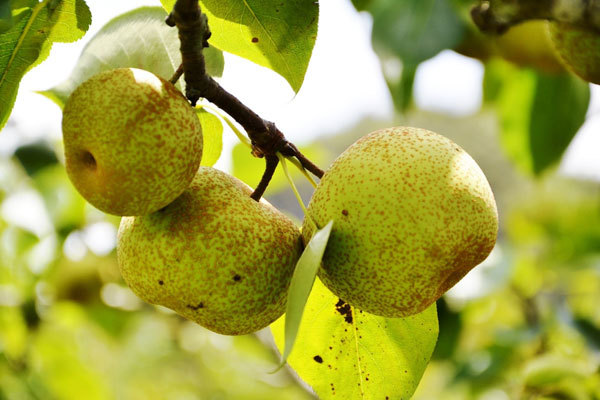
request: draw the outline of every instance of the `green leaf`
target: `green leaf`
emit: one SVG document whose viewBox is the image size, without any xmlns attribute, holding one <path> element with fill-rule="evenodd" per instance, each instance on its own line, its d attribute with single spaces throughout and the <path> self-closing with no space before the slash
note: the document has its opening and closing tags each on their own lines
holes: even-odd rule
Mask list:
<svg viewBox="0 0 600 400">
<path fill-rule="evenodd" d="M 47 143 L 41 142 L 35 142 L 19 147 L 15 152 L 15 156 L 23 166 L 28 175 L 32 176 L 40 170 L 50 165 L 58 164 L 58 159 L 54 151 Z"/>
<path fill-rule="evenodd" d="M 221 121 L 218 117 L 202 108 L 197 108 L 196 112 L 200 120 L 202 126 L 203 140 L 203 147 L 201 165 L 204 166 L 212 166 L 217 162 L 221 154 L 223 145 L 222 141 L 223 131 L 223 125 Z"/>
<path fill-rule="evenodd" d="M 285 321 L 285 344 L 280 366 L 284 365 L 293 348 L 300 326 L 304 309 L 314 283 L 331 231 L 333 224 L 333 219 L 323 228 L 315 232 L 304 250 L 297 263 L 290 284 L 286 308 Z"/>
<path fill-rule="evenodd" d="M 422 313 L 406 318 L 385 318 L 369 314 L 356 309 L 336 297 L 317 279 L 304 311 L 303 323 L 300 328 L 294 352 L 288 357 L 288 362 L 305 382 L 310 385 L 321 399 L 386 399 L 409 399 L 417 387 L 434 349 L 438 332 L 436 308 L 434 304 Z M 280 317 L 271 327 L 277 346 L 281 350 L 284 346 L 284 320 Z"/>
<path fill-rule="evenodd" d="M 510 157 L 522 170 L 538 175 L 559 161 L 575 134 L 584 122 L 590 96 L 589 84 L 570 74 L 546 75 L 531 69 L 520 69 L 505 62 L 495 61 L 486 66 L 486 82 L 490 88 L 485 90 L 494 94 L 485 97 L 495 102 L 501 121 L 501 143 Z"/>
<path fill-rule="evenodd" d="M 374 0 L 352 0 L 352 2 L 357 11 L 363 11 L 368 10 L 369 7 L 373 1 Z"/>
<path fill-rule="evenodd" d="M 91 22 L 91 14 L 84 0 L 45 0 L 40 2 L 21 2 L 20 7 L 12 10 L 12 26 L 0 34 L 0 129 L 4 126 L 9 116 L 15 101 L 20 81 L 26 72 L 46 59 L 54 42 L 73 42 L 83 37 Z"/>
<path fill-rule="evenodd" d="M 373 29 L 372 36 L 375 49 L 396 55 L 409 65 L 417 65 L 421 62 L 434 56 L 443 49 L 452 48 L 462 40 L 465 28 L 464 24 L 448 0 L 379 0 L 372 3 L 369 8 L 373 18 Z"/>
<path fill-rule="evenodd" d="M 151 72 L 166 79 L 170 79 L 181 62 L 181 57 L 179 49 L 179 40 L 177 30 L 168 26 L 164 22 L 167 15 L 161 7 L 142 7 L 121 15 L 108 22 L 90 41 L 84 49 L 73 72 L 68 80 L 51 89 L 42 93 L 62 107 L 70 94 L 77 86 L 92 76 L 103 71 L 123 67 L 131 67 L 143 69 Z M 222 53 L 216 49 L 206 52 L 207 71 L 212 75 L 221 76 L 224 64 Z M 183 78 L 179 81 L 183 84 Z"/>
<path fill-rule="evenodd" d="M 413 97 L 413 91 L 414 81 L 417 67 L 406 64 L 403 67 L 399 78 L 394 80 L 386 78 L 386 82 L 392 98 L 396 111 L 404 112 L 409 108 L 412 103 Z"/>
<path fill-rule="evenodd" d="M 11 28 L 13 24 L 11 7 L 9 1 L 4 1 L 0 3 L 0 34 Z"/>
<path fill-rule="evenodd" d="M 436 305 L 438 314 L 439 328 L 439 333 L 437 343 L 432 358 L 434 360 L 444 360 L 452 358 L 458 345 L 463 326 L 462 325 L 462 321 L 459 313 L 451 309 L 445 299 L 445 297 L 441 297 L 436 301 Z"/>
<path fill-rule="evenodd" d="M 303 82 L 317 34 L 318 10 L 318 2 L 309 0 L 232 0 L 225 2 L 221 0 L 200 0 L 201 11 L 207 15 L 212 35 L 209 41 L 210 44 L 224 51 L 237 55 L 274 71 L 286 79 L 294 91 L 298 92 Z M 163 7 L 170 12 L 176 0 L 161 0 Z"/>
</svg>

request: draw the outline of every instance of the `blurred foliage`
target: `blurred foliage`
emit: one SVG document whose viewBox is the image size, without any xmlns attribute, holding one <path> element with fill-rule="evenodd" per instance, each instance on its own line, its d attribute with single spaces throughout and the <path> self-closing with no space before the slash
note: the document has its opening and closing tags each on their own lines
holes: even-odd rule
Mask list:
<svg viewBox="0 0 600 400">
<path fill-rule="evenodd" d="M 579 128 L 583 125 L 590 98 L 589 84 L 567 71 L 555 53 L 547 28 L 547 21 L 528 21 L 513 27 L 502 35 L 485 34 L 480 32 L 470 18 L 470 10 L 475 2 L 470 0 L 353 0 L 356 9 L 370 13 L 373 19 L 372 41 L 374 49 L 381 59 L 383 72 L 396 110 L 404 114 L 411 109 L 415 76 L 421 63 L 435 56 L 443 50 L 453 50 L 461 54 L 480 60 L 485 68 L 484 94 L 487 104 L 494 108 L 501 118 L 503 148 L 524 171 L 538 175 L 557 164 Z"/>
<path fill-rule="evenodd" d="M 225 337 L 210 332 L 162 308 L 144 304 L 122 283 L 113 250 L 118 218 L 104 215 L 86 204 L 69 183 L 59 156 L 25 157 L 32 147 L 46 155 L 61 146 L 40 143 L 20 147 L 12 157 L 0 160 L 0 399 L 73 399 L 82 397 L 104 399 L 305 399 L 314 398 L 286 369 L 270 376 L 278 360 L 268 332 L 238 337 Z M 600 184 L 550 173 L 535 181 L 521 173 L 499 149 L 498 118 L 487 109 L 475 116 L 459 118 L 413 110 L 397 123 L 421 126 L 447 135 L 469 151 L 488 176 L 498 200 L 501 227 L 498 252 L 465 279 L 466 289 L 452 291 L 438 302 L 440 336 L 434 355 L 416 392 L 414 399 L 600 399 L 600 270 Z M 357 138 L 383 125 L 383 121 L 364 121 L 349 131 L 327 137 L 306 146 L 325 165 Z M 273 185 L 268 200 L 286 212 L 295 199 L 285 184 Z M 234 166 L 252 162 L 262 165 L 261 159 L 247 159 L 238 148 L 234 149 Z M 293 179 L 310 191 L 303 177 L 296 173 Z M 260 171 L 249 164 L 237 171 Z"/>
<path fill-rule="evenodd" d="M 20 147 L 11 158 L 0 158 L 0 348 L 0 399 L 237 399 L 308 399 L 312 397 L 286 369 L 270 376 L 278 359 L 267 332 L 239 337 L 228 337 L 215 334 L 164 309 L 143 304 L 122 282 L 118 269 L 114 247 L 118 218 L 105 215 L 86 204 L 73 188 L 50 145 L 37 143 Z M 43 154 L 38 159 L 30 154 Z M 22 212 L 33 216 L 25 219 Z"/>
<path fill-rule="evenodd" d="M 501 60 L 489 61 L 485 71 L 484 88 L 486 100 L 497 109 L 501 122 L 501 138 L 504 149 L 514 162 L 523 170 L 538 175 L 558 161 L 580 127 L 584 123 L 588 104 L 590 99 L 589 84 L 574 76 L 566 73 L 549 75 L 530 68 L 522 69 Z M 569 103 L 569 107 L 561 106 Z"/>
</svg>

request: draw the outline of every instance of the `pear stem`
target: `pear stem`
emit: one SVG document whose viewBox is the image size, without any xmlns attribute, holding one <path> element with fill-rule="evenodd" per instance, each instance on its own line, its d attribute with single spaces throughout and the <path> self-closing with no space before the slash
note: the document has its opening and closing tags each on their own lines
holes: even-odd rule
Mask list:
<svg viewBox="0 0 600 400">
<path fill-rule="evenodd" d="M 301 164 L 296 158 L 291 157 L 286 159 L 296 166 L 303 175 L 304 175 L 314 188 L 316 188 L 317 184 L 314 180 L 308 173 Z M 282 165 L 283 167 L 283 162 Z"/>
<path fill-rule="evenodd" d="M 225 122 L 243 144 L 251 148 L 252 148 L 251 142 L 238 128 L 230 119 L 228 115 L 224 114 L 218 109 L 209 105 L 204 104 L 199 107 L 201 107 L 210 110 L 224 120 Z M 307 171 L 296 157 L 284 157 L 289 161 L 296 166 L 299 170 L 306 178 L 315 189 L 317 184 L 310 174 Z M 277 156 L 281 159 L 281 153 L 277 153 Z M 282 162 L 282 167 L 284 165 Z"/>
<path fill-rule="evenodd" d="M 279 158 L 275 155 L 266 155 L 265 158 L 266 162 L 266 166 L 265 171 L 258 185 L 253 192 L 250 197 L 256 201 L 259 201 L 269 184 L 279 162 Z"/>
<path fill-rule="evenodd" d="M 258 158 L 267 157 L 266 169 L 260 182 L 252 196 L 255 200 L 259 200 L 269 182 L 278 163 L 277 152 L 289 157 L 296 157 L 303 167 L 317 177 L 321 178 L 325 172 L 305 157 L 293 144 L 286 140 L 282 132 L 276 127 L 274 123 L 263 119 L 245 105 L 238 99 L 224 89 L 211 77 L 206 72 L 205 62 L 202 49 L 209 46 L 208 41 L 211 34 L 208 24 L 206 15 L 201 12 L 197 0 L 177 0 L 171 12 L 165 22 L 170 26 L 177 27 L 181 44 L 182 66 L 186 87 L 186 96 L 194 107 L 201 96 L 228 114 L 245 129 L 252 144 L 252 154 Z"/>
<path fill-rule="evenodd" d="M 600 0 L 513 0 L 480 0 L 478 5 L 474 6 L 471 13 L 474 22 L 483 32 L 502 34 L 512 26 L 527 20 L 541 19 L 565 23 L 595 30 L 600 33 Z"/>
<path fill-rule="evenodd" d="M 174 85 L 176 84 L 179 79 L 183 74 L 183 66 L 181 63 L 175 72 L 173 76 L 170 78 L 169 82 Z"/>
</svg>

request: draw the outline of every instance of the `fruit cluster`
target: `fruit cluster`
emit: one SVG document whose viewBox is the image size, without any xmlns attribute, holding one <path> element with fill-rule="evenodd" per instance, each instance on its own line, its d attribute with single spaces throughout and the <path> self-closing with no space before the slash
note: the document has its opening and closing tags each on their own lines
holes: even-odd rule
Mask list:
<svg viewBox="0 0 600 400">
<path fill-rule="evenodd" d="M 249 333 L 264 328 L 284 313 L 289 282 L 304 245 L 317 229 L 333 219 L 334 225 L 318 276 L 333 293 L 361 310 L 388 317 L 402 317 L 423 311 L 489 254 L 497 238 L 498 218 L 492 191 L 482 171 L 467 153 L 445 137 L 423 129 L 400 127 L 377 131 L 363 137 L 339 156 L 322 178 L 310 202 L 301 233 L 299 227 L 264 200 L 253 201 L 250 187 L 233 177 L 213 168 L 199 167 L 202 150 L 202 130 L 190 104 L 172 84 L 148 72 L 129 68 L 102 72 L 77 87 L 64 107 L 63 130 L 67 173 L 75 186 L 91 204 L 108 213 L 123 216 L 118 235 L 117 255 L 123 279 L 138 296 L 149 303 L 163 305 L 215 332 L 233 335 Z"/>
<path fill-rule="evenodd" d="M 467 32 L 464 39 L 454 50 L 464 55 L 486 61 L 491 57 L 498 56 L 519 66 L 535 68 L 548 74 L 555 74 L 563 72 L 566 68 L 584 80 L 594 84 L 600 84 L 600 32 L 591 28 L 561 22 L 542 20 L 527 20 L 511 27 L 507 32 L 498 36 L 484 35 L 480 32 L 472 30 Z"/>
</svg>

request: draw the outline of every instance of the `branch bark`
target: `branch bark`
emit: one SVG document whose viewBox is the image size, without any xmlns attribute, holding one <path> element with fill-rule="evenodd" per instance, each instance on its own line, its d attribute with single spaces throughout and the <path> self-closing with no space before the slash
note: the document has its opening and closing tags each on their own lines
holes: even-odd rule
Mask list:
<svg viewBox="0 0 600 400">
<path fill-rule="evenodd" d="M 296 157 L 304 168 L 320 178 L 325 174 L 321 169 L 307 159 L 293 144 L 286 140 L 284 135 L 273 122 L 264 120 L 234 96 L 221 87 L 213 78 L 206 74 L 205 62 L 202 52 L 203 48 L 208 47 L 210 32 L 205 14 L 201 13 L 197 0 L 177 0 L 172 11 L 167 18 L 166 23 L 170 26 L 176 26 L 178 30 L 181 44 L 182 66 L 183 73 L 186 84 L 186 96 L 194 106 L 200 97 L 204 98 L 226 112 L 245 129 L 252 143 L 253 149 L 252 153 L 257 157 L 266 157 L 266 168 L 263 177 L 251 197 L 258 201 L 263 194 L 278 164 L 277 152 L 289 157 Z"/>
<path fill-rule="evenodd" d="M 600 33 L 600 0 L 480 0 L 478 5 L 474 6 L 471 12 L 472 17 L 475 23 L 482 31 L 501 34 L 512 26 L 527 20 L 542 19 L 570 24 L 596 30 Z"/>
</svg>

